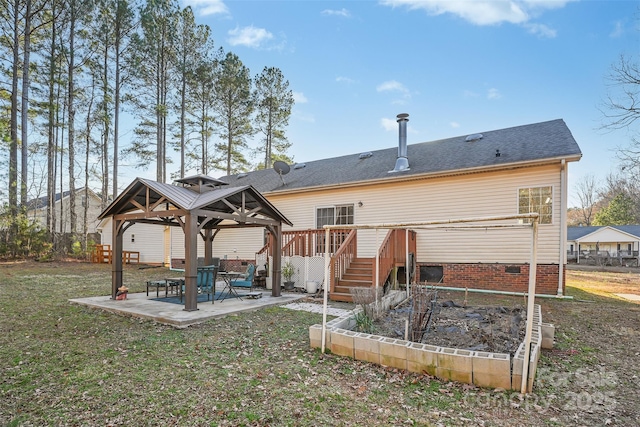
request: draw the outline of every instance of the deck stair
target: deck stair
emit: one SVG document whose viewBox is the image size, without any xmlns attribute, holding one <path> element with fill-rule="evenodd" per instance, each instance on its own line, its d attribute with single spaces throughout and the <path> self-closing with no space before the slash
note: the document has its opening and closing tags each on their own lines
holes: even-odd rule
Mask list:
<svg viewBox="0 0 640 427">
<path fill-rule="evenodd" d="M 330 297 L 334 301 L 354 302 L 351 295 L 351 288 L 369 288 L 373 286 L 372 275 L 374 260 L 373 258 L 355 258 L 351 263 L 344 274 L 341 279 L 338 279 L 335 288 Z"/>
</svg>

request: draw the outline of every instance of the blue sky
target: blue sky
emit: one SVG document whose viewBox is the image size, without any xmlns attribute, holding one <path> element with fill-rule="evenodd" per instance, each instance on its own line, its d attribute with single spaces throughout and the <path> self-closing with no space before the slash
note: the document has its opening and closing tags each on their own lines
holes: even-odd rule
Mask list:
<svg viewBox="0 0 640 427">
<path fill-rule="evenodd" d="M 409 113 L 408 144 L 561 118 L 565 120 L 583 152 L 583 160 L 570 165 L 569 191 L 583 175 L 591 173 L 601 178 L 616 168 L 615 148 L 628 143 L 629 137 L 626 131 L 606 132 L 599 130 L 603 117 L 598 109 L 607 93 L 606 76 L 621 54 L 637 56 L 640 52 L 640 1 L 437 1 L 433 0 L 333 1 L 250 1 L 182 0 L 182 6 L 192 5 L 198 22 L 211 27 L 215 46 L 237 54 L 255 77 L 266 66 L 279 67 L 289 82 L 296 100 L 287 133 L 295 161 L 301 162 L 397 146 L 398 129 L 394 117 L 399 113 Z"/>
</svg>

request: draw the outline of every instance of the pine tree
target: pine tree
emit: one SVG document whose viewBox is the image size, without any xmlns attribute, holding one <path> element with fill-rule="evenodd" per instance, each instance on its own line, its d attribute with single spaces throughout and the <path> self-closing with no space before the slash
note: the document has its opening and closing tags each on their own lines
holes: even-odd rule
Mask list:
<svg viewBox="0 0 640 427">
<path fill-rule="evenodd" d="M 224 162 L 227 175 L 248 169 L 249 164 L 244 152 L 248 147 L 246 140 L 255 133 L 251 123 L 251 116 L 255 107 L 251 94 L 251 80 L 249 69 L 243 65 L 238 56 L 229 52 L 221 62 L 216 74 L 214 86 L 215 95 L 213 109 L 216 114 L 215 121 L 216 131 L 222 141 L 216 147 L 226 154 Z"/>
<path fill-rule="evenodd" d="M 256 76 L 254 98 L 257 112 L 256 117 L 257 128 L 263 135 L 263 145 L 257 150 L 264 153 L 264 168 L 270 168 L 274 160 L 282 160 L 288 163 L 292 161 L 286 154 L 286 150 L 292 145 L 286 139 L 285 132 L 294 102 L 293 93 L 288 88 L 290 83 L 285 80 L 280 69 L 272 67 L 265 67 L 260 75 Z"/>
</svg>

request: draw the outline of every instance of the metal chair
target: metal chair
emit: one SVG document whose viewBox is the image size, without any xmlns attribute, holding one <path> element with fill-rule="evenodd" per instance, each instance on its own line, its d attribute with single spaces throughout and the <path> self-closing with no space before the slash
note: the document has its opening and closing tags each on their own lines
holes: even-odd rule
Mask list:
<svg viewBox="0 0 640 427">
<path fill-rule="evenodd" d="M 246 270 L 243 274 L 232 277 L 228 277 L 226 285 L 218 299 L 223 301 L 230 297 L 234 297 L 242 300 L 242 297 L 238 293 L 235 288 L 242 288 L 249 289 L 250 294 L 253 286 L 254 275 L 255 273 L 255 265 L 249 264 Z"/>
</svg>

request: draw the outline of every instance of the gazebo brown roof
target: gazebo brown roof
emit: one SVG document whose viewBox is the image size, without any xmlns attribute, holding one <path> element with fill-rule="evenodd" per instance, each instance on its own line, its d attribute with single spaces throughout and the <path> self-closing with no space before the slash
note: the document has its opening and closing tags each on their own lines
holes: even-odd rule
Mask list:
<svg viewBox="0 0 640 427">
<path fill-rule="evenodd" d="M 197 235 L 201 236 L 205 243 L 205 263 L 211 263 L 213 239 L 218 231 L 225 228 L 254 227 L 265 227 L 275 241 L 272 247 L 274 282 L 272 296 L 280 296 L 280 280 L 282 223 L 292 226 L 292 223 L 252 186 L 222 188 L 223 182 L 204 175 L 198 175 L 177 180 L 177 185 L 166 184 L 147 179 L 137 178 L 99 215 L 99 219 L 112 217 L 112 243 L 113 253 L 112 276 L 112 299 L 116 296 L 117 289 L 122 286 L 122 256 L 123 242 L 122 237 L 125 230 L 136 223 L 142 223 L 181 227 L 185 235 L 185 311 L 197 310 L 197 291 L 196 287 L 197 265 Z"/>
</svg>

